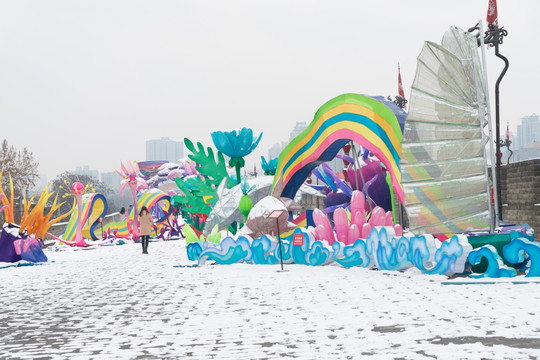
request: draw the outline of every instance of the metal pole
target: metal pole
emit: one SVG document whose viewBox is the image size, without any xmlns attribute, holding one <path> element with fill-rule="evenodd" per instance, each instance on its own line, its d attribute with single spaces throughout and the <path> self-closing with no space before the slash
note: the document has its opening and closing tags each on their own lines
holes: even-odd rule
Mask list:
<svg viewBox="0 0 540 360">
<path fill-rule="evenodd" d="M 404 220 L 403 207 L 400 201 L 398 199 L 399 219 L 399 224 L 400 224 L 404 227 L 405 227 Z"/>
<path fill-rule="evenodd" d="M 353 166 L 355 177 L 355 181 L 358 187 L 359 184 L 358 179 L 357 169 L 357 165 L 356 161 L 357 155 L 354 145 L 352 141 L 350 141 L 351 146 L 353 154 Z"/>
<path fill-rule="evenodd" d="M 280 237 L 279 224 L 279 217 L 276 218 L 277 232 L 277 236 L 279 245 L 280 253 L 281 269 L 283 272 L 283 261 L 282 250 L 282 246 Z"/>
<path fill-rule="evenodd" d="M 494 214 L 495 222 L 494 226 L 499 228 L 499 209 L 498 202 L 499 204 L 498 193 L 498 188 L 496 178 L 496 170 L 494 165 L 497 159 L 493 157 L 494 153 L 492 137 L 493 137 L 490 100 L 488 84 L 487 69 L 485 50 L 486 41 L 484 35 L 483 25 L 481 20 L 479 20 L 480 42 L 483 66 L 483 73 L 484 83 L 488 91 L 486 93 L 486 108 L 488 120 L 488 125 L 489 141 L 491 166 L 492 182 L 494 194 Z M 487 196 L 490 196 L 489 192 Z M 491 199 L 488 200 L 491 202 Z"/>
<path fill-rule="evenodd" d="M 500 149 L 501 144 L 500 137 L 499 87 L 501 81 L 509 66 L 509 62 L 507 58 L 503 56 L 499 53 L 499 44 L 503 44 L 503 38 L 508 35 L 507 30 L 495 24 L 488 24 L 488 30 L 483 32 L 482 24 L 479 20 L 480 40 L 480 45 L 485 45 L 495 47 L 495 55 L 505 62 L 505 67 L 497 79 L 495 89 L 496 102 L 495 106 L 496 112 L 496 131 L 495 142 L 496 146 L 494 163 L 492 163 L 492 179 L 494 195 L 495 221 L 495 226 L 499 226 L 502 219 L 502 196 L 501 185 L 500 162 L 501 162 Z M 489 100 L 489 94 L 487 97 L 487 107 L 489 122 L 489 130 L 491 135 L 491 122 Z M 485 65 L 485 53 L 484 46 L 481 46 L 482 50 L 482 59 Z M 487 79 L 486 68 L 484 65 L 484 78 L 487 87 Z M 494 149 L 490 140 L 490 150 Z M 475 30 L 472 27 L 469 31 Z"/>
<path fill-rule="evenodd" d="M 496 177 L 493 157 L 493 143 L 492 134 L 489 95 L 489 89 L 488 87 L 484 40 L 482 36 L 483 32 L 482 20 L 478 20 L 478 27 L 480 34 L 479 39 L 481 39 L 480 45 L 482 58 L 482 62 L 481 63 L 483 72 L 482 74 L 485 93 L 484 99 L 480 99 L 480 86 L 477 77 L 475 77 L 475 83 L 479 108 L 479 124 L 482 137 L 482 149 L 484 156 L 484 168 L 486 179 L 489 179 L 489 174 L 487 158 L 488 158 L 488 153 L 491 164 L 492 180 Z M 494 195 L 494 203 L 492 206 L 489 180 L 488 182 L 487 180 L 486 187 L 488 206 L 491 220 L 490 223 L 490 233 L 493 233 L 494 227 L 498 227 L 498 205 L 497 197 Z M 488 131 L 487 140 L 484 130 L 485 124 L 483 120 L 487 120 Z M 495 194 L 496 192 L 496 182 L 493 180 L 492 183 Z M 485 100 L 485 107 L 482 107 L 482 100 Z M 489 144 L 489 153 L 487 151 L 486 144 Z"/>
<path fill-rule="evenodd" d="M 495 94 L 496 102 L 495 106 L 496 112 L 496 156 L 497 162 L 496 166 L 497 172 L 497 196 L 499 199 L 499 212 L 500 220 L 503 220 L 502 203 L 501 178 L 501 171 L 500 167 L 501 159 L 500 148 L 501 144 L 500 137 L 500 120 L 499 97 L 499 87 L 500 83 L 506 72 L 509 67 L 509 63 L 508 59 L 499 53 L 499 44 L 497 41 L 495 44 L 495 55 L 504 61 L 505 65 L 503 69 L 496 82 L 495 89 Z"/>
<path fill-rule="evenodd" d="M 356 163 L 358 159 L 358 155 L 355 148 L 354 144 L 351 140 L 351 145 L 354 156 L 353 158 L 354 162 L 354 168 L 356 184 L 358 184 L 358 180 L 357 169 Z M 371 203 L 369 200 L 369 195 L 367 190 L 365 187 L 365 182 L 362 171 L 361 170 L 359 165 L 358 164 L 358 169 L 360 169 L 360 174 L 363 186 L 363 190 L 365 190 L 366 198 L 366 202 L 367 200 L 370 210 L 370 212 L 372 212 L 372 208 Z"/>
<path fill-rule="evenodd" d="M 495 158 L 495 162 L 494 166 L 496 170 L 493 179 L 495 206 L 496 220 L 497 226 L 502 218 L 502 199 L 500 167 L 501 158 L 500 153 L 500 129 L 499 94 L 499 85 L 509 66 L 509 62 L 507 58 L 503 56 L 499 53 L 499 44 L 503 44 L 503 38 L 508 35 L 507 30 L 495 24 L 488 24 L 488 30 L 483 34 L 479 34 L 484 36 L 481 43 L 494 47 L 495 47 L 495 55 L 505 62 L 505 66 L 503 70 L 496 81 L 495 92 L 496 102 L 495 106 L 496 112 L 496 119 L 495 123 L 496 127 L 495 145 L 496 143 Z M 483 30 L 480 24 L 480 29 Z"/>
</svg>

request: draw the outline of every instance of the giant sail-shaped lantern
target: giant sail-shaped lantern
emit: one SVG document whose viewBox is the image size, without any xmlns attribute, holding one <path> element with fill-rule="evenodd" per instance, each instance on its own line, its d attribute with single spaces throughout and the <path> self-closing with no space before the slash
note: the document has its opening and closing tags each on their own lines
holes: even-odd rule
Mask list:
<svg viewBox="0 0 540 360">
<path fill-rule="evenodd" d="M 488 122 L 486 118 L 488 95 L 478 48 L 476 36 L 452 26 L 444 35 L 441 45 L 426 41 L 418 59 L 417 70 L 411 92 L 410 105 L 405 127 L 401 168 L 405 200 L 411 230 L 416 233 L 456 233 L 490 229 L 491 217 L 485 145 L 487 141 Z"/>
</svg>

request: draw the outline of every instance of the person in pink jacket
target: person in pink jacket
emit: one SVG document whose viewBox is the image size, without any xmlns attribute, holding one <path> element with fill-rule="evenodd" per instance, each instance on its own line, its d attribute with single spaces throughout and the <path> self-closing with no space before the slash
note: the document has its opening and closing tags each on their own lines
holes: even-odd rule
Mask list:
<svg viewBox="0 0 540 360">
<path fill-rule="evenodd" d="M 139 218 L 138 218 L 140 226 L 140 234 L 142 246 L 143 254 L 148 254 L 148 245 L 151 232 L 153 223 L 153 219 L 146 206 L 142 206 L 142 207 L 139 213 Z"/>
</svg>

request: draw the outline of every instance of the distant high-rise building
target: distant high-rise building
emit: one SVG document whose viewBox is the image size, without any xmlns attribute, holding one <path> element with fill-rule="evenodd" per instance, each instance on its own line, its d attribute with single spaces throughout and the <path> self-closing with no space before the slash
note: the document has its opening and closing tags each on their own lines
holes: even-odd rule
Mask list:
<svg viewBox="0 0 540 360">
<path fill-rule="evenodd" d="M 296 137 L 303 131 L 307 128 L 307 126 L 306 122 L 296 122 L 294 127 L 290 134 L 289 139 L 290 140 L 273 144 L 268 151 L 268 160 L 279 157 L 280 154 L 283 149 Z"/>
<path fill-rule="evenodd" d="M 76 170 L 71 172 L 72 174 L 79 175 L 84 175 L 88 176 L 97 181 L 99 181 L 99 172 L 96 170 L 91 170 L 88 165 L 83 166 L 85 167 L 76 167 Z"/>
<path fill-rule="evenodd" d="M 179 159 L 183 158 L 183 143 L 178 141 L 174 141 L 167 137 L 163 137 L 158 140 L 150 140 L 146 141 L 146 161 L 157 160 L 165 160 L 169 162 L 177 163 Z"/>
<path fill-rule="evenodd" d="M 289 142 L 291 141 L 303 131 L 307 128 L 307 123 L 305 122 L 296 122 L 296 123 L 293 129 L 290 134 L 289 141 Z"/>
<path fill-rule="evenodd" d="M 527 116 L 521 118 L 521 124 L 517 128 L 517 144 L 516 144 L 518 148 L 527 147 L 529 143 L 540 142 L 540 116 L 535 114 Z"/>
<path fill-rule="evenodd" d="M 514 154 L 511 159 L 512 162 L 517 161 L 522 161 L 540 157 L 540 116 L 536 114 L 533 114 L 528 116 L 522 117 L 521 123 L 517 128 L 517 134 L 511 147 L 514 152 Z"/>
<path fill-rule="evenodd" d="M 119 190 L 122 179 L 118 173 L 114 172 L 105 172 L 101 174 L 101 182 L 115 190 Z"/>
<path fill-rule="evenodd" d="M 268 153 L 268 157 L 267 161 L 269 161 L 275 158 L 279 157 L 279 156 L 281 152 L 284 148 L 286 144 L 287 143 L 284 142 L 280 143 L 276 143 L 269 148 Z"/>
</svg>

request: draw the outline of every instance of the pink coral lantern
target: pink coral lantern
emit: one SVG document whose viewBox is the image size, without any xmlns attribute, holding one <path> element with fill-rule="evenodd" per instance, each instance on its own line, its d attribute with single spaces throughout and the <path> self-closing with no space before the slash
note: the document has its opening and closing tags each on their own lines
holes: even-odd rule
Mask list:
<svg viewBox="0 0 540 360">
<path fill-rule="evenodd" d="M 365 210 L 365 199 L 363 193 L 355 190 L 352 195 L 351 200 L 351 207 L 350 222 L 346 210 L 341 208 L 334 211 L 334 228 L 324 213 L 320 209 L 315 209 L 313 213 L 313 218 L 315 225 L 314 235 L 317 240 L 326 240 L 331 246 L 336 240 L 346 245 L 350 245 L 360 238 L 366 239 L 369 235 L 372 229 L 377 226 L 386 226 L 393 227 L 397 236 L 401 236 L 403 232 L 401 225 L 394 225 L 392 212 L 386 212 L 381 208 L 376 206 L 372 211 L 368 222 Z"/>
</svg>

